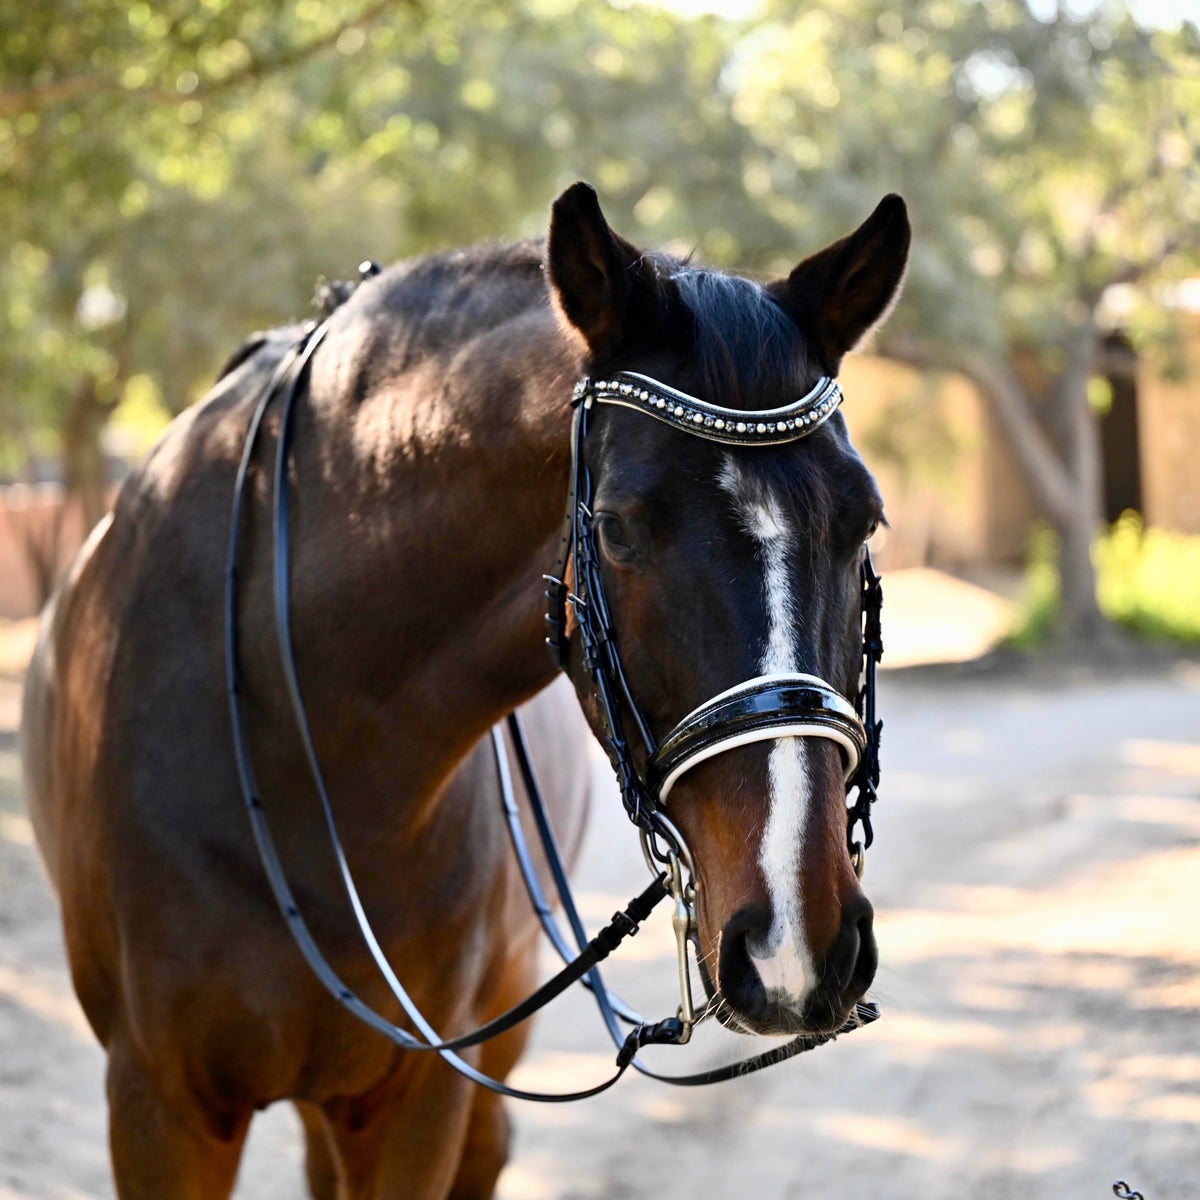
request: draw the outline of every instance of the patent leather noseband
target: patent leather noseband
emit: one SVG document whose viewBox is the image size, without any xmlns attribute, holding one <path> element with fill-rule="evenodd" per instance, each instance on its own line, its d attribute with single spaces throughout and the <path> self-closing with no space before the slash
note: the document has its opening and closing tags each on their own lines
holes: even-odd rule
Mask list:
<svg viewBox="0 0 1200 1200">
<path fill-rule="evenodd" d="M 677 779 L 694 766 L 722 752 L 754 742 L 792 736 L 821 736 L 836 742 L 842 752 L 845 778 L 853 778 L 866 750 L 866 734 L 862 723 L 850 702 L 819 678 L 799 672 L 761 676 L 720 694 L 691 712 L 677 725 L 650 758 L 646 773 L 647 785 L 660 802 L 664 802 Z"/>
</svg>

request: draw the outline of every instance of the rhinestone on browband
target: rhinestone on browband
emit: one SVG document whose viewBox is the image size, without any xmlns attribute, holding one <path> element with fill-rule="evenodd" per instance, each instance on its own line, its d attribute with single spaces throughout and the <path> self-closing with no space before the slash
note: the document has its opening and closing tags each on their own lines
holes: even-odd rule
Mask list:
<svg viewBox="0 0 1200 1200">
<path fill-rule="evenodd" d="M 617 372 L 605 379 L 584 378 L 575 385 L 575 401 L 589 404 L 593 401 L 623 405 L 643 412 L 684 431 L 714 441 L 736 444 L 777 444 L 792 441 L 810 434 L 835 412 L 842 399 L 841 386 L 832 378 L 822 377 L 805 396 L 787 406 L 769 410 L 747 411 L 724 408 L 671 388 L 654 379 L 632 372 Z"/>
</svg>

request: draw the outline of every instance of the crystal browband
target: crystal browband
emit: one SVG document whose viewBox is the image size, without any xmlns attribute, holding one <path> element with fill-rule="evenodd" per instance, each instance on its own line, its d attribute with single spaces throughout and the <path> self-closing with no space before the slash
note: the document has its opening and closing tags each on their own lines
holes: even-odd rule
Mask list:
<svg viewBox="0 0 1200 1200">
<path fill-rule="evenodd" d="M 724 443 L 765 445 L 789 442 L 808 435 L 828 419 L 841 403 L 842 391 L 836 380 L 823 376 L 806 395 L 789 405 L 769 410 L 745 411 L 721 407 L 669 387 L 658 381 L 634 372 L 617 372 L 602 380 L 583 378 L 575 385 L 575 402 L 599 401 L 629 407 L 697 436 Z"/>
</svg>

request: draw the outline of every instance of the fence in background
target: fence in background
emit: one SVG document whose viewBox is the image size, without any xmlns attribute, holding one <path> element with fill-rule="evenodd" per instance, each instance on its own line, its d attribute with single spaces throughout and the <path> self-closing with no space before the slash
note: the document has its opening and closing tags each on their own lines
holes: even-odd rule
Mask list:
<svg viewBox="0 0 1200 1200">
<path fill-rule="evenodd" d="M 86 536 L 81 513 L 75 505 L 64 507 L 62 486 L 54 482 L 31 485 L 16 484 L 0 487 L 0 618 L 21 618 L 35 614 L 40 606 L 38 559 L 48 564 L 52 577 L 56 578 L 69 563 Z"/>
</svg>

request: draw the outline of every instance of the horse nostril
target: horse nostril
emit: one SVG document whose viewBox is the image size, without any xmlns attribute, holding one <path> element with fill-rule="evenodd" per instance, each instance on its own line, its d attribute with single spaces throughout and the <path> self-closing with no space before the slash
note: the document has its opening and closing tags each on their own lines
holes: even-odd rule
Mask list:
<svg viewBox="0 0 1200 1200">
<path fill-rule="evenodd" d="M 753 905 L 741 910 L 731 918 L 722 929 L 718 968 L 718 984 L 721 992 L 729 1003 L 743 1013 L 753 1013 L 766 1003 L 766 995 L 761 979 L 752 959 L 753 947 L 761 946 L 769 926 L 766 913 Z"/>
<path fill-rule="evenodd" d="M 873 979 L 877 964 L 877 953 L 873 930 L 873 909 L 866 897 L 860 894 L 856 901 L 849 905 L 844 912 L 839 933 L 826 958 L 825 978 L 829 990 L 836 995 L 849 999 L 861 996 Z"/>
</svg>

